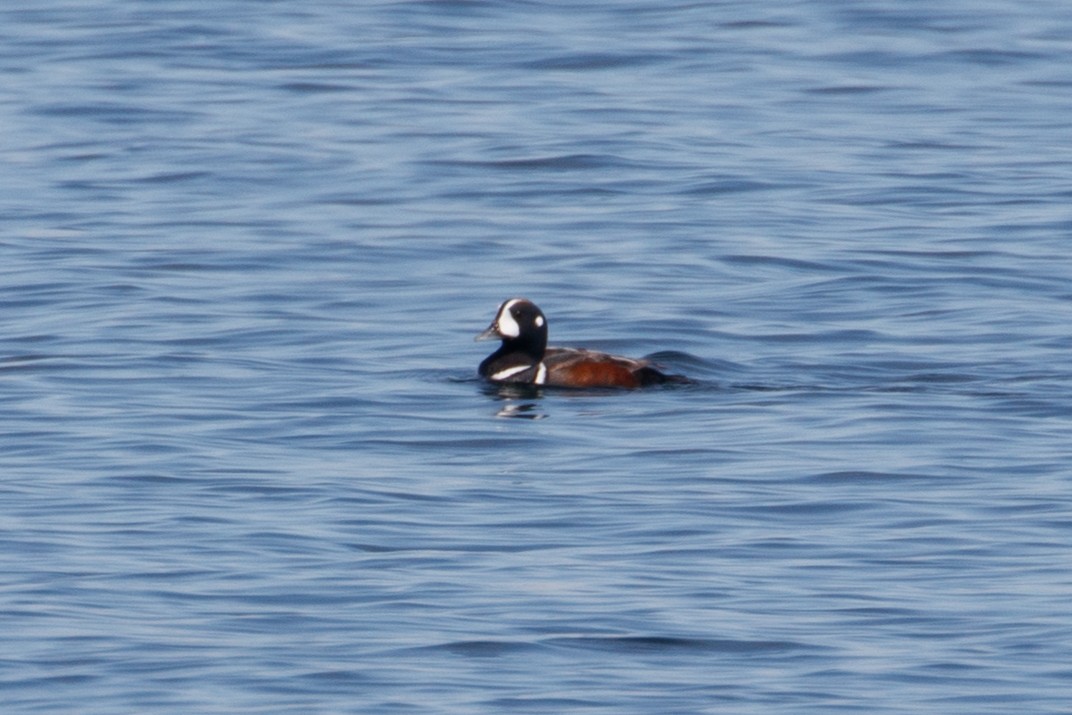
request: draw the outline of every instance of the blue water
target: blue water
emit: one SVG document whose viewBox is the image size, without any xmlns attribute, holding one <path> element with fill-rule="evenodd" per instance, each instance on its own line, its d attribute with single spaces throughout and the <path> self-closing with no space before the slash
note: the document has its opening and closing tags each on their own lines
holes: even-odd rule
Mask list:
<svg viewBox="0 0 1072 715">
<path fill-rule="evenodd" d="M 554 2 L 65 2 L 44 0 L 0 11 L 0 688 L 4 712 L 403 713 L 1068 713 L 1072 703 L 1072 5 L 1042 1 L 720 3 Z M 548 314 L 553 342 L 655 357 L 696 384 L 627 394 L 499 391 L 474 379 L 489 344 L 472 342 L 503 298 L 532 297 Z"/>
</svg>

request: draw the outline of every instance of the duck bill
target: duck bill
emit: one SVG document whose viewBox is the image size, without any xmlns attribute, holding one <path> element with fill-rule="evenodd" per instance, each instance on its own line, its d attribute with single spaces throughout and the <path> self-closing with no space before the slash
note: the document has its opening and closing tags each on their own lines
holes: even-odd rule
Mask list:
<svg viewBox="0 0 1072 715">
<path fill-rule="evenodd" d="M 499 331 L 496 323 L 492 323 L 487 329 L 475 337 L 473 341 L 481 341 L 497 339 L 501 339 L 501 335 Z"/>
</svg>

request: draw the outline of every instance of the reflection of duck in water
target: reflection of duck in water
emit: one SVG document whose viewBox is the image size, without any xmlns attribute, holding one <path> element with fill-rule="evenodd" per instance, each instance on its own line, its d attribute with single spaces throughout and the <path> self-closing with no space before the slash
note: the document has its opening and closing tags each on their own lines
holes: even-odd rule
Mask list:
<svg viewBox="0 0 1072 715">
<path fill-rule="evenodd" d="M 492 382 L 585 388 L 600 387 L 632 388 L 669 382 L 689 382 L 685 377 L 663 374 L 646 361 L 583 349 L 547 347 L 548 328 L 546 318 L 535 304 L 523 298 L 513 298 L 502 303 L 492 323 L 476 340 L 501 339 L 503 344 L 479 365 L 479 374 Z"/>
</svg>

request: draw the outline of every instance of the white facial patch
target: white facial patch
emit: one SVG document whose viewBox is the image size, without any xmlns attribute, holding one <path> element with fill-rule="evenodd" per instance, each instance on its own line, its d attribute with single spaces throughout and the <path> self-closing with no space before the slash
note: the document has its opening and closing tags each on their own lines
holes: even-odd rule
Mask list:
<svg viewBox="0 0 1072 715">
<path fill-rule="evenodd" d="M 530 368 L 530 365 L 520 365 L 507 368 L 491 375 L 490 379 L 494 381 L 500 381 L 505 380 L 512 376 L 522 372 Z"/>
<path fill-rule="evenodd" d="M 539 315 L 537 315 L 534 322 L 537 327 L 543 327 L 545 321 L 543 317 Z"/>
<path fill-rule="evenodd" d="M 511 306 L 517 301 L 513 300 L 503 305 L 499 314 L 496 325 L 501 336 L 509 338 L 517 338 L 520 334 L 520 327 L 512 315 L 510 311 Z"/>
</svg>

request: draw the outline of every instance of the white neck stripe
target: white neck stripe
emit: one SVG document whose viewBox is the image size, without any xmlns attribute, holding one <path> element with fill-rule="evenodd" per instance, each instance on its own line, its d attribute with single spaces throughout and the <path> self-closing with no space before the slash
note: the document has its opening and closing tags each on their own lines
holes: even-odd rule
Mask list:
<svg viewBox="0 0 1072 715">
<path fill-rule="evenodd" d="M 491 375 L 491 380 L 503 380 L 525 371 L 531 367 L 530 365 L 520 365 L 503 369 L 498 372 Z"/>
</svg>

